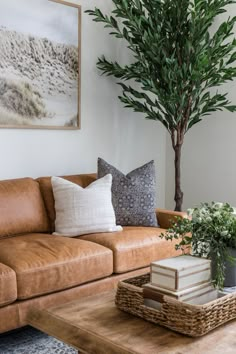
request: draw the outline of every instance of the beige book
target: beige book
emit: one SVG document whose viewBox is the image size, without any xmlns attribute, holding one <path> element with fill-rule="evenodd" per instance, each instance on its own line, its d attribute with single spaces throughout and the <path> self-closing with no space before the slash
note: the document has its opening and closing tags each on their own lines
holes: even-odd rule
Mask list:
<svg viewBox="0 0 236 354">
<path fill-rule="evenodd" d="M 218 291 L 216 289 L 212 289 L 205 293 L 200 296 L 193 297 L 182 301 L 185 302 L 189 304 L 196 305 L 202 305 L 208 303 L 217 299 L 218 297 Z"/>
<path fill-rule="evenodd" d="M 211 261 L 207 259 L 188 255 L 183 255 L 181 256 L 175 257 L 154 262 L 151 263 L 151 282 L 152 284 L 162 288 L 173 291 L 177 291 L 186 289 L 211 281 Z"/>
<path fill-rule="evenodd" d="M 206 282 L 208 283 L 201 284 L 191 288 L 176 292 L 157 287 L 149 283 L 143 285 L 143 296 L 146 298 L 150 298 L 154 300 L 158 300 L 160 296 L 162 296 L 166 295 L 174 298 L 178 300 L 183 301 L 190 299 L 193 297 L 200 296 L 210 291 L 210 290 L 214 290 L 214 288 L 211 283 L 212 282 Z"/>
<path fill-rule="evenodd" d="M 219 295 L 218 291 L 214 289 L 215 290 L 211 290 L 204 294 L 200 296 L 198 296 L 183 302 L 193 305 L 203 305 L 215 300 L 219 297 Z M 152 299 L 146 298 L 144 298 L 144 304 L 145 306 L 153 308 L 157 310 L 161 310 L 163 301 L 157 301 Z"/>
</svg>

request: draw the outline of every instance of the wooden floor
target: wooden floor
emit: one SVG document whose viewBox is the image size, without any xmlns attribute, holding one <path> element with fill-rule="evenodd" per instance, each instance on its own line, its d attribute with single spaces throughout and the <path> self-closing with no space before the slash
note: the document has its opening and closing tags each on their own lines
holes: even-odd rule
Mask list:
<svg viewBox="0 0 236 354">
<path fill-rule="evenodd" d="M 190 354 L 236 354 L 236 321 L 232 321 L 221 327 L 200 338 L 190 338 L 176 333 L 164 328 L 152 324 L 118 310 L 114 304 L 114 292 L 109 292 L 95 296 L 82 300 L 76 301 L 54 308 L 46 310 L 40 310 L 34 309 L 30 315 L 28 320 L 29 324 L 73 346 L 82 352 L 92 354 Z"/>
</svg>

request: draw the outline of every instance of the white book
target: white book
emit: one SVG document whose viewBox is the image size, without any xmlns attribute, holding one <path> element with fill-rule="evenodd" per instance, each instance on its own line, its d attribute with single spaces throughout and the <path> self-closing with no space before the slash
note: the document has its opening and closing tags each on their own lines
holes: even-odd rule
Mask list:
<svg viewBox="0 0 236 354">
<path fill-rule="evenodd" d="M 161 295 L 164 296 L 164 295 L 169 296 L 181 301 L 186 301 L 194 297 L 203 295 L 211 290 L 215 290 L 211 282 L 207 282 L 190 288 L 175 292 L 176 291 L 172 291 L 158 287 L 149 283 L 145 284 L 142 286 L 145 290 L 144 291 L 144 297 L 149 297 L 154 300 L 158 299 Z"/>
<path fill-rule="evenodd" d="M 194 305 L 203 305 L 212 301 L 216 300 L 218 297 L 218 291 L 215 289 L 208 291 L 207 293 L 203 294 L 200 296 L 194 297 L 190 299 L 186 300 L 183 301 L 183 302 Z"/>
<path fill-rule="evenodd" d="M 207 293 L 200 296 L 195 297 L 186 301 L 182 301 L 182 302 L 193 305 L 203 305 L 215 300 L 219 297 L 218 291 L 214 289 L 207 292 Z M 144 304 L 145 306 L 153 308 L 157 310 L 161 310 L 162 308 L 162 302 L 147 298 L 144 298 Z"/>
<path fill-rule="evenodd" d="M 183 290 L 198 285 L 211 281 L 211 261 L 207 259 L 188 255 L 183 255 L 181 256 L 175 257 L 154 262 L 151 263 L 151 283 L 159 287 L 164 288 L 168 290 L 175 291 Z"/>
<path fill-rule="evenodd" d="M 162 304 L 160 302 L 150 299 L 144 298 L 144 305 L 148 307 L 155 308 L 153 309 L 161 310 Z"/>
</svg>

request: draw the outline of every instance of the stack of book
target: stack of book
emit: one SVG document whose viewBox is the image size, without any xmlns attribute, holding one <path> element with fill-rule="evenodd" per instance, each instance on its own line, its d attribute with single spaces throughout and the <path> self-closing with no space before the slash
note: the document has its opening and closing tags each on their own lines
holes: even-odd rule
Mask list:
<svg viewBox="0 0 236 354">
<path fill-rule="evenodd" d="M 180 256 L 153 262 L 151 264 L 151 282 L 143 285 L 144 305 L 160 309 L 164 296 L 169 296 L 180 301 L 186 302 L 190 304 L 200 305 L 215 299 L 217 291 L 213 288 L 211 280 L 211 261 L 207 259 L 186 255 Z"/>
</svg>

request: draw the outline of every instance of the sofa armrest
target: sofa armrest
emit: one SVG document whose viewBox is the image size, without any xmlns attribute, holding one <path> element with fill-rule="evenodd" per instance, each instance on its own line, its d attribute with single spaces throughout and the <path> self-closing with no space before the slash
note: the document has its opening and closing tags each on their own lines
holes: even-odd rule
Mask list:
<svg viewBox="0 0 236 354">
<path fill-rule="evenodd" d="M 172 226 L 172 221 L 176 220 L 175 219 L 175 217 L 187 218 L 188 216 L 186 212 L 180 212 L 163 209 L 156 209 L 156 213 L 159 226 L 164 229 L 167 229 Z"/>
</svg>

